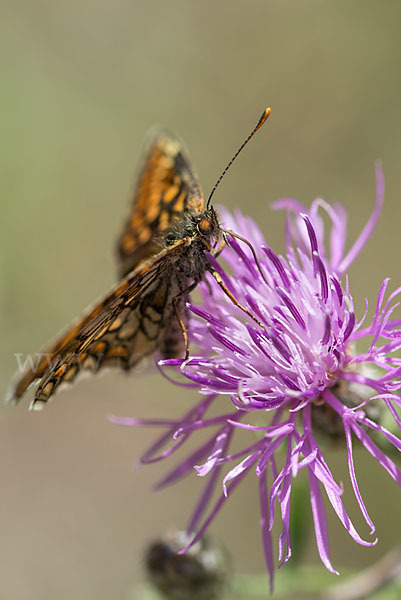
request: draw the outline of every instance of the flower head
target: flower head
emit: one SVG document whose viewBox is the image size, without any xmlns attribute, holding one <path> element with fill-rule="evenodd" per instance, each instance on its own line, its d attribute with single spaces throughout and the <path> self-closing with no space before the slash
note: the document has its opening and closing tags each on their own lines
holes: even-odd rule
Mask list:
<svg viewBox="0 0 401 600">
<path fill-rule="evenodd" d="M 206 536 L 191 546 L 190 550 L 184 554 L 179 552 L 190 542 L 187 532 L 172 529 L 162 537 L 152 542 L 146 550 L 144 560 L 149 582 L 162 593 L 162 597 L 171 600 L 183 600 L 189 598 L 193 600 L 215 600 L 221 597 L 227 587 L 230 571 L 230 562 L 228 554 L 218 541 Z"/>
<path fill-rule="evenodd" d="M 191 543 L 197 541 L 235 488 L 250 470 L 255 470 L 258 480 L 264 553 L 272 583 L 274 566 L 271 532 L 278 504 L 281 515 L 282 530 L 279 540 L 279 565 L 288 560 L 291 554 L 289 529 L 291 488 L 294 477 L 303 469 L 308 473 L 311 506 L 319 554 L 326 567 L 336 573 L 330 561 L 327 529 L 322 494 L 324 490 L 341 523 L 356 542 L 363 545 L 372 545 L 376 542 L 363 540 L 351 522 L 342 500 L 343 490 L 332 474 L 319 443 L 320 432 L 342 438 L 347 454 L 350 479 L 357 502 L 372 534 L 375 528 L 360 494 L 354 466 L 352 441 L 356 438 L 393 478 L 401 486 L 401 471 L 372 439 L 371 433 L 380 434 L 397 450 L 401 450 L 401 440 L 383 426 L 380 417 L 383 407 L 391 417 L 398 431 L 401 427 L 400 415 L 401 360 L 396 353 L 401 347 L 401 321 L 392 319 L 398 289 L 385 300 L 388 279 L 381 285 L 372 321 L 366 326 L 367 310 L 360 320 L 356 317 L 348 279 L 342 282 L 348 268 L 372 233 L 381 211 L 383 192 L 382 172 L 377 166 L 377 188 L 375 208 L 367 224 L 349 252 L 345 254 L 346 214 L 342 205 L 331 206 L 317 199 L 308 210 L 293 199 L 280 200 L 274 207 L 286 209 L 286 256 L 279 256 L 267 245 L 257 225 L 239 213 L 234 218 L 224 213 L 225 226 L 251 240 L 256 250 L 257 258 L 240 242 L 230 237 L 230 246 L 223 251 L 225 269 L 210 255 L 210 261 L 237 302 L 247 310 L 247 314 L 210 280 L 200 284 L 202 299 L 201 305 L 187 305 L 192 314 L 190 334 L 199 349 L 189 360 L 162 361 L 162 365 L 178 365 L 183 375 L 206 396 L 180 420 L 151 422 L 117 419 L 118 423 L 134 425 L 151 424 L 167 426 L 168 430 L 144 456 L 143 463 L 168 457 L 196 431 L 213 427 L 210 438 L 166 476 L 161 485 L 173 482 L 194 468 L 200 476 L 208 476 L 205 489 L 190 520 L 188 531 L 198 530 Z M 255 433 L 242 451 L 230 455 L 229 446 L 233 434 L 245 435 L 244 429 Z M 324 249 L 324 224 L 319 211 L 325 211 L 331 224 L 328 254 Z M 205 513 L 215 487 L 221 479 L 223 492 L 205 519 Z M 217 416 L 206 416 L 211 404 L 226 398 L 226 410 Z M 174 443 L 158 456 L 159 449 L 172 437 Z M 356 343 L 363 339 L 367 350 L 357 353 Z"/>
</svg>

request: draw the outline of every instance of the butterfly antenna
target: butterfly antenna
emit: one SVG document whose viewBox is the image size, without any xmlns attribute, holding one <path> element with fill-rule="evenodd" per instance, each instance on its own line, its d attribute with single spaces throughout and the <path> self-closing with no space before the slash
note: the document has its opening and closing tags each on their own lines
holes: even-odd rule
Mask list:
<svg viewBox="0 0 401 600">
<path fill-rule="evenodd" d="M 252 131 L 238 149 L 225 168 L 218 179 L 211 192 L 208 199 L 206 208 L 208 209 L 210 206 L 211 200 L 215 192 L 221 181 L 237 157 L 250 140 L 255 134 L 262 126 L 265 122 L 269 116 L 271 112 L 271 108 L 266 108 L 263 113 L 254 129 Z"/>
</svg>

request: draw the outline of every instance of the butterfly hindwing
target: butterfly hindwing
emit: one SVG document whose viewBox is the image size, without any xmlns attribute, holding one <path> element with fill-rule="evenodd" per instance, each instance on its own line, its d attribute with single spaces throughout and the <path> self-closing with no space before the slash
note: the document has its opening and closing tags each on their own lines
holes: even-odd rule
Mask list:
<svg viewBox="0 0 401 600">
<path fill-rule="evenodd" d="M 186 212 L 199 213 L 203 208 L 203 197 L 197 176 L 193 169 L 183 144 L 178 137 L 164 130 L 157 129 L 150 135 L 145 154 L 145 159 L 136 186 L 128 218 L 117 245 L 117 259 L 120 276 L 124 276 L 139 265 L 141 261 L 150 257 L 160 249 L 158 237 Z"/>
</svg>

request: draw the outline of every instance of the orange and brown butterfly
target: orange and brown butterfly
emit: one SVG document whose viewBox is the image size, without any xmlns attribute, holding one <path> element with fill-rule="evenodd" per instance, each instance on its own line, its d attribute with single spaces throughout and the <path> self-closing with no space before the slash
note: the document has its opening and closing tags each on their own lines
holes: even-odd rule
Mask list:
<svg viewBox="0 0 401 600">
<path fill-rule="evenodd" d="M 117 247 L 117 261 L 121 280 L 110 292 L 57 340 L 38 355 L 41 359 L 14 377 L 5 401 L 15 405 L 31 385 L 38 383 L 30 408 L 40 410 L 63 383 L 71 383 L 83 370 L 95 372 L 104 367 L 118 367 L 128 371 L 145 357 L 157 351 L 165 358 L 188 356 L 188 343 L 186 331 L 188 320 L 186 303 L 191 292 L 208 271 L 234 302 L 244 310 L 225 287 L 219 275 L 212 267 L 206 255 L 227 241 L 216 212 L 210 202 L 213 194 L 225 173 L 241 150 L 269 116 L 271 109 L 266 109 L 253 130 L 240 147 L 216 183 L 205 207 L 200 185 L 181 141 L 170 133 L 159 130 L 150 138 L 129 214 Z"/>
</svg>

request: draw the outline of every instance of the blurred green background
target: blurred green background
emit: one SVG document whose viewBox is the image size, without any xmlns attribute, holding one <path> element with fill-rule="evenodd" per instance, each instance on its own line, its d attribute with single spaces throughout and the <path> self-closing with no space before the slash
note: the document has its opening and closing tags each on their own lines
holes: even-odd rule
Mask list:
<svg viewBox="0 0 401 600">
<path fill-rule="evenodd" d="M 384 214 L 370 243 L 351 270 L 351 290 L 361 311 L 366 295 L 373 301 L 383 277 L 393 277 L 392 289 L 400 283 L 401 95 L 401 5 L 397 0 L 273 1 L 106 0 L 2 1 L 0 5 L 0 93 L 1 311 L 1 386 L 3 390 L 16 367 L 14 353 L 35 352 L 116 280 L 112 248 L 122 223 L 146 130 L 158 122 L 178 131 L 187 144 L 206 193 L 266 105 L 272 106 L 272 117 L 237 162 L 220 187 L 215 202 L 241 208 L 260 223 L 273 249 L 283 251 L 283 216 L 269 210 L 269 202 L 288 194 L 308 203 L 317 196 L 343 201 L 349 213 L 350 240 L 354 240 L 370 213 L 375 197 L 374 160 L 382 159 L 387 187 Z M 157 432 L 122 429 L 107 423 L 105 414 L 146 416 L 180 414 L 195 396 L 165 383 L 159 376 L 138 377 L 110 374 L 81 382 L 65 392 L 42 414 L 28 413 L 26 400 L 16 409 L 1 408 L 0 597 L 15 600 L 136 598 L 134 587 L 141 578 L 141 550 L 146 541 L 173 525 L 184 526 L 197 495 L 199 481 L 195 476 L 164 492 L 150 493 L 152 482 L 165 471 L 163 465 L 132 472 L 132 463 Z M 337 568 L 358 568 L 374 562 L 399 539 L 400 489 L 362 452 L 357 453 L 360 485 L 377 528 L 380 543 L 373 550 L 355 546 L 329 510 L 333 562 Z M 254 477 L 234 495 L 213 528 L 231 550 L 237 571 L 258 573 L 264 569 L 259 531 L 256 483 Z M 347 479 L 341 453 L 329 455 L 339 479 Z M 301 560 L 310 563 L 318 561 L 312 534 Z M 368 532 L 356 515 L 355 522 L 367 538 Z"/>
</svg>

